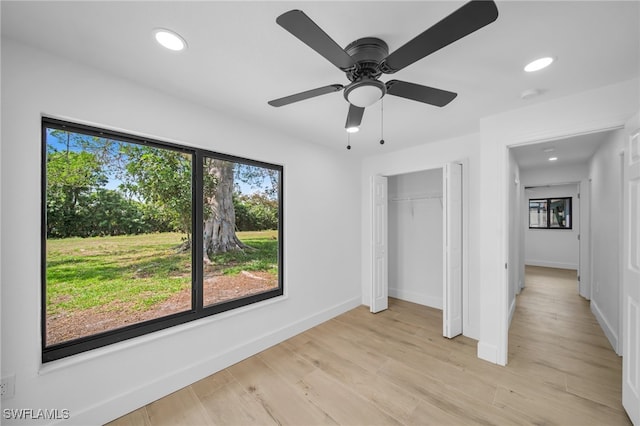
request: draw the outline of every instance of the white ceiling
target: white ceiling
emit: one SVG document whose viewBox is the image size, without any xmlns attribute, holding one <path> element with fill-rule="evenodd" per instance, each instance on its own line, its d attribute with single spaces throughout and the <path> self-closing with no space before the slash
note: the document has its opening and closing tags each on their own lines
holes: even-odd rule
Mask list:
<svg viewBox="0 0 640 426">
<path fill-rule="evenodd" d="M 548 141 L 541 143 L 515 147 L 511 149 L 515 159 L 521 170 L 561 167 L 574 164 L 586 164 L 602 144 L 608 140 L 611 135 L 615 130 L 599 132 L 556 140 Z M 556 161 L 549 161 L 549 157 L 557 157 Z"/>
<path fill-rule="evenodd" d="M 121 2 L 74 1 L 16 2 L 2 1 L 2 35 L 55 53 L 167 93 L 283 131 L 302 140 L 344 149 L 347 137 L 344 128 L 348 105 L 340 92 L 274 109 L 266 101 L 329 84 L 349 82 L 343 73 L 275 23 L 277 15 L 294 8 L 303 10 L 342 47 L 360 37 L 375 36 L 387 41 L 391 52 L 465 3 L 461 1 L 425 2 L 338 1 L 292 2 L 205 1 Z M 398 79 L 457 92 L 459 96 L 444 109 L 392 96 L 384 97 L 384 146 L 380 146 L 380 104 L 366 109 L 361 131 L 351 137 L 353 149 L 349 155 L 368 155 L 476 132 L 482 117 L 640 76 L 640 1 L 570 1 L 497 1 L 499 16 L 497 21 L 383 80 Z M 167 51 L 155 44 L 151 31 L 158 26 L 173 29 L 187 40 L 189 48 L 181 54 Z M 521 69 L 529 60 L 548 55 L 558 57 L 551 67 L 532 75 Z M 526 89 L 539 89 L 542 95 L 524 101 L 519 95 Z"/>
</svg>

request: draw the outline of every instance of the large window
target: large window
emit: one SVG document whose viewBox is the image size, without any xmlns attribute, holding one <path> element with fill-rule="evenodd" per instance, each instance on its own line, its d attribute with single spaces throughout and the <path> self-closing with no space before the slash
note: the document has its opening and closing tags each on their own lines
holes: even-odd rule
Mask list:
<svg viewBox="0 0 640 426">
<path fill-rule="evenodd" d="M 277 296 L 283 295 L 282 167 L 275 165 L 162 142 L 47 118 L 42 119 L 43 169 L 43 234 L 42 336 L 43 362 L 50 361 Z"/>
<path fill-rule="evenodd" d="M 565 197 L 561 198 L 529 199 L 529 228 L 534 229 L 572 229 L 572 197 Z"/>
</svg>

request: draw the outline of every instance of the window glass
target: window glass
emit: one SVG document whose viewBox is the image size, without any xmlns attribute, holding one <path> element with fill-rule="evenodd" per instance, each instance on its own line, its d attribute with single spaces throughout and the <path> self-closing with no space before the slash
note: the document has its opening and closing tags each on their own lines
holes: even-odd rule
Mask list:
<svg viewBox="0 0 640 426">
<path fill-rule="evenodd" d="M 141 145 L 59 129 L 46 128 L 46 346 L 52 345 L 107 331 L 191 309 L 192 258 L 189 243 L 191 239 L 191 155 L 183 152 Z"/>
<path fill-rule="evenodd" d="M 282 166 L 176 145 L 43 117 L 42 138 L 43 157 L 42 188 L 42 340 L 43 362 L 50 361 L 277 296 L 283 295 Z"/>
<path fill-rule="evenodd" d="M 546 228 L 547 226 L 547 200 L 529 200 L 529 227 L 534 228 L 539 228 L 537 227 Z"/>
<path fill-rule="evenodd" d="M 279 173 L 275 169 L 237 162 L 205 157 L 203 164 L 204 187 L 203 194 L 203 218 L 204 306 L 212 305 L 277 289 L 279 284 L 278 248 L 279 244 Z"/>
<path fill-rule="evenodd" d="M 536 228 L 547 229 L 572 229 L 572 197 L 563 197 L 561 198 L 533 199 L 529 199 L 529 228 L 536 229 Z"/>
<path fill-rule="evenodd" d="M 557 199 L 550 199 L 550 228 L 571 228 L 571 198 L 561 198 Z"/>
</svg>

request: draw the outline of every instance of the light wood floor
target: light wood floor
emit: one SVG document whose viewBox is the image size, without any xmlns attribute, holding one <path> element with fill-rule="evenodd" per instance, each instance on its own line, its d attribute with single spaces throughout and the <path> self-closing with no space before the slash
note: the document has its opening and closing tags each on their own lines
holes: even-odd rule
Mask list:
<svg viewBox="0 0 640 426">
<path fill-rule="evenodd" d="M 112 422 L 111 425 L 263 425 L 277 424 L 300 425 L 329 424 L 356 425 L 446 425 L 516 425 L 520 424 L 597 425 L 630 425 L 621 405 L 621 359 L 616 356 L 589 309 L 588 303 L 577 295 L 574 271 L 532 267 L 527 269 L 526 289 L 519 295 L 510 333 L 509 366 L 501 367 L 476 359 L 476 341 L 462 336 L 451 340 L 441 337 L 441 311 L 394 299 L 387 311 L 373 315 L 364 306 L 355 309 Z"/>
</svg>

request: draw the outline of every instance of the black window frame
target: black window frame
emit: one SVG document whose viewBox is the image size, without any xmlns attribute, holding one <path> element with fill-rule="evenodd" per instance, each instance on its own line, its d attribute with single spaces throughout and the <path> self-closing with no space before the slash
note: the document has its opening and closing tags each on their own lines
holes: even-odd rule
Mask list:
<svg viewBox="0 0 640 426">
<path fill-rule="evenodd" d="M 284 166 L 274 164 L 158 140 L 43 116 L 41 120 L 41 336 L 42 362 L 45 363 L 81 353 L 221 313 L 284 295 L 284 193 L 283 189 Z M 84 134 L 91 136 L 104 137 L 124 142 L 183 152 L 191 155 L 192 163 L 192 228 L 193 232 L 192 257 L 192 309 L 107 331 L 47 346 L 46 341 L 46 330 L 47 222 L 46 212 L 47 200 L 47 129 L 56 129 Z M 270 169 L 278 172 L 278 288 L 212 305 L 203 306 L 203 253 L 203 184 L 202 162 L 206 157 Z"/>
<path fill-rule="evenodd" d="M 529 202 L 527 213 L 528 212 L 529 229 L 559 230 L 569 230 L 573 229 L 573 208 L 572 197 L 548 197 L 544 198 L 531 198 L 527 201 Z M 551 208 L 552 202 L 559 200 L 564 200 L 566 206 L 568 201 L 568 211 L 567 215 L 569 216 L 569 226 L 562 227 L 556 226 L 551 226 Z M 546 226 L 531 226 L 531 218 L 530 211 L 532 202 L 545 202 L 547 207 L 546 212 Z"/>
</svg>

